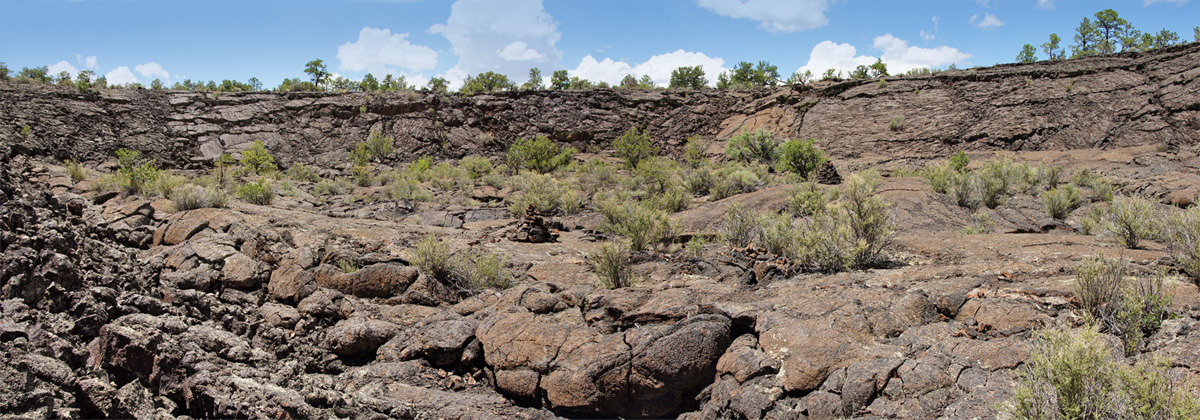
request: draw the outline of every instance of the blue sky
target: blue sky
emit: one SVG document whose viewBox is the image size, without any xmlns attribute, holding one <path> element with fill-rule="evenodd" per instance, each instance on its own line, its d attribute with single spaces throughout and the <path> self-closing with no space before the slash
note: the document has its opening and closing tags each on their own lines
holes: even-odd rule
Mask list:
<svg viewBox="0 0 1200 420">
<path fill-rule="evenodd" d="M 783 76 L 808 68 L 818 75 L 827 68 L 846 70 L 881 57 L 894 73 L 917 67 L 973 66 L 1012 62 L 1024 43 L 1039 45 L 1054 31 L 1069 45 L 1079 21 L 1109 7 L 1142 31 L 1172 30 L 1185 41 L 1193 41 L 1193 27 L 1200 25 L 1200 0 L 466 0 L 219 0 L 197 1 L 102 0 L 3 0 L 7 18 L 0 29 L 0 59 L 13 69 L 46 65 L 73 73 L 87 69 L 106 75 L 111 83 L 194 80 L 259 79 L 269 88 L 290 77 L 304 78 L 303 63 L 320 57 L 332 72 L 355 80 L 367 73 L 403 75 L 420 85 L 435 75 L 448 78 L 453 88 L 467 75 L 491 70 L 504 73 L 519 83 L 525 81 L 529 67 L 539 67 L 547 78 L 553 70 L 565 69 L 582 78 L 616 83 L 626 74 L 647 75 L 664 85 L 672 69 L 684 65 L 703 65 L 710 80 L 739 61 L 771 61 Z"/>
</svg>

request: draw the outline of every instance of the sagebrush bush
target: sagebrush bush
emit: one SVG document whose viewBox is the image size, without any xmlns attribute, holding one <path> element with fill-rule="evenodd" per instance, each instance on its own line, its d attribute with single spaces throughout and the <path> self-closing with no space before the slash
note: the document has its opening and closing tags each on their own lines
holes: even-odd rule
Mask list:
<svg viewBox="0 0 1200 420">
<path fill-rule="evenodd" d="M 1041 201 L 1047 212 L 1052 218 L 1062 220 L 1065 218 L 1083 202 L 1077 188 L 1071 185 L 1064 185 L 1059 187 L 1046 191 L 1041 194 Z"/>
<path fill-rule="evenodd" d="M 657 147 L 653 145 L 649 137 L 636 128 L 630 128 L 620 137 L 613 141 L 612 145 L 615 150 L 614 155 L 621 158 L 625 159 L 626 167 L 630 169 L 636 168 L 642 160 L 652 156 L 657 155 L 659 151 Z"/>
<path fill-rule="evenodd" d="M 321 182 L 321 179 L 315 168 L 300 163 L 296 163 L 289 167 L 287 173 L 288 177 L 294 180 L 313 183 Z"/>
<path fill-rule="evenodd" d="M 837 199 L 838 195 L 836 189 L 832 189 L 827 192 L 823 191 L 815 182 L 809 181 L 795 186 L 788 190 L 788 208 L 791 213 L 796 216 L 809 216 L 819 214 L 824 212 L 829 202 Z"/>
<path fill-rule="evenodd" d="M 575 214 L 581 210 L 585 198 L 582 193 L 574 189 L 568 182 L 560 181 L 549 175 L 530 172 L 526 172 L 510 179 L 513 188 L 516 192 L 507 198 L 509 211 L 515 217 L 520 218 L 524 216 L 529 204 L 534 204 L 541 213 L 552 214 L 558 213 L 567 214 Z"/>
<path fill-rule="evenodd" d="M 692 199 L 692 195 L 681 187 L 673 187 L 661 193 L 652 195 L 647 201 L 651 207 L 660 210 L 670 213 L 677 213 L 688 209 Z"/>
<path fill-rule="evenodd" d="M 458 163 L 458 167 L 466 171 L 467 174 L 471 179 L 478 180 L 488 175 L 491 175 L 494 168 L 490 160 L 482 156 L 471 155 L 462 158 Z"/>
<path fill-rule="evenodd" d="M 1000 408 L 1017 420 L 1069 419 L 1194 419 L 1200 416 L 1200 406 L 1188 386 L 1173 381 L 1169 375 L 1170 363 L 1162 359 L 1140 360 L 1131 367 L 1111 357 L 1108 347 L 1094 328 L 1085 328 L 1079 331 L 1047 331 L 1038 334 L 1028 360 L 1018 371 L 1017 380 L 1018 386 L 1011 400 Z"/>
<path fill-rule="evenodd" d="M 693 258 L 702 258 L 704 249 L 708 242 L 708 240 L 702 236 L 696 235 L 689 240 L 686 247 L 689 256 Z"/>
<path fill-rule="evenodd" d="M 759 130 L 754 132 L 744 131 L 730 138 L 725 149 L 726 156 L 733 160 L 747 163 L 758 162 L 770 165 L 776 161 L 776 149 L 777 145 L 770 131 Z"/>
<path fill-rule="evenodd" d="M 746 169 L 741 169 L 733 172 L 711 189 L 710 193 L 712 200 L 717 200 L 731 196 L 755 191 L 763 184 L 756 172 Z"/>
<path fill-rule="evenodd" d="M 639 184 L 644 187 L 646 191 L 653 194 L 663 192 L 671 188 L 680 182 L 677 174 L 682 170 L 676 162 L 668 158 L 662 157 L 650 157 L 641 160 L 639 164 L 635 167 L 634 173 L 637 178 Z"/>
<path fill-rule="evenodd" d="M 973 210 L 977 209 L 982 203 L 982 189 L 978 177 L 974 176 L 970 173 L 962 173 L 956 172 L 949 175 L 948 194 L 957 206 Z"/>
<path fill-rule="evenodd" d="M 1144 276 L 1135 276 L 1128 262 L 1123 259 L 1108 259 L 1098 257 L 1085 260 L 1078 269 L 1076 282 L 1073 291 L 1078 307 L 1085 319 L 1096 324 L 1102 332 L 1107 332 L 1121 338 L 1125 345 L 1126 354 L 1133 354 L 1146 338 L 1159 329 L 1162 321 L 1170 316 L 1171 298 L 1165 288 L 1165 275 L 1160 271 Z"/>
<path fill-rule="evenodd" d="M 751 210 L 737 203 L 734 203 L 727 207 L 720 232 L 722 239 L 731 245 L 737 247 L 745 247 L 750 244 L 754 240 L 756 232 L 756 225 L 755 216 Z"/>
<path fill-rule="evenodd" d="M 962 232 L 964 235 L 985 234 L 994 232 L 995 228 L 995 224 L 987 214 L 983 213 L 977 213 L 972 216 L 971 224 L 963 227 Z"/>
<path fill-rule="evenodd" d="M 228 204 L 228 195 L 223 191 L 217 188 L 211 187 L 203 187 L 192 184 L 187 184 L 176 188 L 170 196 L 176 211 L 186 211 L 201 208 L 225 208 Z"/>
<path fill-rule="evenodd" d="M 189 180 L 185 177 L 172 174 L 167 171 L 159 171 L 158 175 L 151 180 L 143 184 L 139 194 L 146 195 L 150 195 L 157 194 L 165 198 L 170 198 L 175 189 L 185 184 Z"/>
<path fill-rule="evenodd" d="M 845 270 L 850 266 L 849 262 L 847 245 L 850 241 L 852 234 L 849 224 L 845 222 L 844 212 L 840 206 L 831 206 L 827 211 L 807 219 L 799 227 L 796 242 L 797 258 L 799 262 L 805 266 L 820 272 L 835 272 Z"/>
<path fill-rule="evenodd" d="M 401 200 L 419 202 L 428 202 L 434 199 L 433 193 L 423 187 L 417 180 L 407 176 L 398 176 L 391 179 L 385 191 L 385 193 L 390 200 L 396 201 Z"/>
<path fill-rule="evenodd" d="M 451 254 L 449 244 L 435 236 L 430 234 L 418 242 L 414 249 L 413 264 L 417 266 L 420 271 L 438 281 L 445 282 L 452 280 L 451 276 L 454 274 L 455 265 L 453 256 Z"/>
<path fill-rule="evenodd" d="M 109 185 L 129 193 L 140 193 L 144 191 L 151 191 L 150 184 L 158 178 L 161 174 L 154 160 L 143 158 L 142 152 L 122 148 L 115 151 L 118 158 L 118 171 L 111 179 Z"/>
<path fill-rule="evenodd" d="M 371 158 L 380 159 L 385 158 L 393 153 L 395 149 L 393 137 L 388 136 L 384 136 L 380 131 L 372 130 L 365 142 L 365 146 Z"/>
<path fill-rule="evenodd" d="M 257 182 L 246 183 L 237 188 L 236 194 L 239 199 L 251 203 L 259 205 L 270 205 L 274 198 L 274 194 L 264 178 L 260 178 Z"/>
<path fill-rule="evenodd" d="M 343 194 L 353 189 L 353 185 L 349 180 L 343 179 L 337 180 L 322 180 L 313 186 L 312 190 L 312 194 L 318 196 L 330 196 Z"/>
<path fill-rule="evenodd" d="M 642 251 L 651 245 L 659 243 L 672 234 L 674 227 L 670 219 L 665 212 L 658 210 L 639 202 L 620 201 L 609 199 L 597 201 L 597 208 L 603 217 L 600 224 L 601 229 L 628 238 L 632 251 Z"/>
<path fill-rule="evenodd" d="M 462 257 L 459 270 L 461 271 L 460 277 L 466 283 L 462 286 L 475 290 L 492 288 L 503 289 L 511 287 L 514 282 L 512 273 L 506 268 L 508 257 L 504 254 L 493 251 L 488 252 L 473 250 L 468 252 Z"/>
<path fill-rule="evenodd" d="M 935 192 L 942 194 L 949 193 L 952 175 L 952 166 L 945 163 L 927 166 L 921 171 L 921 175 Z"/>
<path fill-rule="evenodd" d="M 844 216 L 851 229 L 852 247 L 849 261 L 851 268 L 866 268 L 877 264 L 882 257 L 882 251 L 890 242 L 895 226 L 887 214 L 888 204 L 876 195 L 879 178 L 878 173 L 872 170 L 850 175 L 839 202 L 841 209 L 845 212 Z"/>
<path fill-rule="evenodd" d="M 902 131 L 904 127 L 904 120 L 902 116 L 898 116 L 892 118 L 889 122 L 888 126 L 890 131 L 897 132 Z"/>
<path fill-rule="evenodd" d="M 547 173 L 570 163 L 577 150 L 571 147 L 561 148 L 553 141 L 545 137 L 540 136 L 533 139 L 519 139 L 510 146 L 506 158 L 506 163 L 514 173 L 524 169 L 532 170 L 541 173 Z"/>
<path fill-rule="evenodd" d="M 597 251 L 587 257 L 603 287 L 611 289 L 632 286 L 632 269 L 627 250 L 622 245 L 612 242 L 604 242 Z"/>
<path fill-rule="evenodd" d="M 705 151 L 709 145 L 705 139 L 699 136 L 693 136 L 688 138 L 685 145 L 684 162 L 690 167 L 694 169 L 699 168 L 703 165 L 709 163 L 705 155 Z"/>
<path fill-rule="evenodd" d="M 1137 197 L 1116 196 L 1106 210 L 1105 229 L 1110 232 L 1121 245 L 1129 249 L 1134 249 L 1138 247 L 1141 241 L 1158 237 L 1162 231 L 1163 215 L 1158 211 L 1156 203 L 1145 198 Z"/>
<path fill-rule="evenodd" d="M 769 253 L 790 258 L 794 257 L 797 249 L 796 242 L 798 231 L 794 224 L 794 219 L 788 215 L 782 214 L 767 214 L 757 218 L 756 222 L 758 231 L 757 235 L 760 245 Z"/>
<path fill-rule="evenodd" d="M 1181 271 L 1185 273 L 1195 281 L 1200 280 L 1200 207 L 1191 207 L 1191 208 L 1172 214 L 1170 218 L 1166 236 L 1169 249 Z"/>
<path fill-rule="evenodd" d="M 814 146 L 815 139 L 810 138 L 805 140 L 795 139 L 787 140 L 778 146 L 776 153 L 777 158 L 776 171 L 795 173 L 807 179 L 813 176 L 826 159 L 825 154 Z"/>
<path fill-rule="evenodd" d="M 77 161 L 68 159 L 64 163 L 69 176 L 73 182 L 78 183 L 88 178 L 88 171 Z"/>
<path fill-rule="evenodd" d="M 252 174 L 259 174 L 276 171 L 277 169 L 274 158 L 269 152 L 262 141 L 258 140 L 254 140 L 250 148 L 242 152 L 242 157 L 240 161 L 243 168 L 244 172 Z"/>
<path fill-rule="evenodd" d="M 696 196 L 701 196 L 708 195 L 718 182 L 712 170 L 706 167 L 700 167 L 689 171 L 685 173 L 683 181 L 683 187 L 692 194 Z"/>
</svg>

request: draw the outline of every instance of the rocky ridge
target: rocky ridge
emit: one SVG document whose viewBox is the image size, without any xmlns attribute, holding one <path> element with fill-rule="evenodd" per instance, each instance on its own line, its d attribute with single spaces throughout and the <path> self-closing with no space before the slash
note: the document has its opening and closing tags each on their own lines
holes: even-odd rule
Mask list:
<svg viewBox="0 0 1200 420">
<path fill-rule="evenodd" d="M 885 177 L 879 189 L 898 225 L 889 266 L 832 275 L 784 272 L 784 263 L 761 251 L 710 245 L 699 258 L 676 254 L 633 253 L 636 287 L 598 288 L 584 261 L 598 246 L 588 215 L 565 218 L 556 242 L 511 242 L 523 225 L 496 208 L 427 205 L 401 211 L 392 203 L 355 203 L 320 212 L 296 197 L 266 207 L 238 202 L 228 208 L 171 212 L 166 201 L 91 191 L 87 182 L 73 183 L 49 157 L 105 158 L 115 146 L 136 147 L 178 168 L 196 165 L 215 148 L 236 152 L 252 138 L 263 138 L 283 161 L 343 162 L 345 150 L 374 127 L 398 138 L 400 155 L 494 153 L 514 137 L 544 134 L 580 145 L 600 144 L 641 121 L 670 148 L 691 134 L 721 139 L 745 127 L 817 137 L 845 173 L 858 164 L 891 168 L 905 158 L 944 156 L 949 149 L 1018 150 L 1017 157 L 1105 173 L 1123 190 L 1164 197 L 1199 185 L 1197 63 L 1200 47 L 1192 44 L 1153 53 L 963 71 L 936 76 L 745 92 L 555 92 L 446 97 L 435 95 L 228 94 L 116 91 L 90 96 L 43 87 L 0 84 L 1 131 L 26 118 L 35 128 L 30 138 L 0 131 L 8 150 L 0 151 L 0 260 L 3 271 L 0 330 L 0 416 L 48 418 L 134 417 L 141 418 L 535 418 L 620 416 L 630 418 L 990 418 L 1010 393 L 1038 328 L 1076 326 L 1069 289 L 1081 256 L 1122 256 L 1143 267 L 1165 259 L 1162 243 L 1122 251 L 1105 238 L 1072 234 L 1072 223 L 1053 221 L 1032 198 L 1017 198 L 989 213 L 997 233 L 963 236 L 954 231 L 973 216 L 914 177 Z M 469 294 L 414 269 L 413 246 L 429 233 L 445 239 L 454 251 L 489 249 L 512 256 L 517 286 Z M 1137 357 L 1168 356 L 1177 376 L 1200 375 L 1200 295 L 1192 283 L 1171 282 L 1177 319 L 1167 320 Z M 712 236 L 726 208 L 736 203 L 760 211 L 776 211 L 787 197 L 782 187 L 774 186 L 691 207 L 678 215 L 684 236 Z M 904 109 L 904 128 L 887 128 L 893 114 Z M 1110 123 L 1081 124 L 1083 118 L 1109 118 Z M 1055 84 L 1078 79 L 1070 90 Z M 353 260 L 356 271 L 337 266 Z"/>
</svg>

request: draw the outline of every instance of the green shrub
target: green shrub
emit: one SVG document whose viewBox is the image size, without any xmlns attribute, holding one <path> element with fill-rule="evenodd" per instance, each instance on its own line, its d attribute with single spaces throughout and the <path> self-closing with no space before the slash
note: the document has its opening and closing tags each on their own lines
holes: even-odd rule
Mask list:
<svg viewBox="0 0 1200 420">
<path fill-rule="evenodd" d="M 702 236 L 696 235 L 689 240 L 687 244 L 687 254 L 693 258 L 702 258 L 704 249 L 708 242 L 706 238 Z"/>
<path fill-rule="evenodd" d="M 1100 180 L 1101 177 L 1088 169 L 1084 168 L 1074 172 L 1071 177 L 1071 182 L 1077 186 L 1083 188 L 1089 188 L 1093 187 L 1094 183 Z"/>
<path fill-rule="evenodd" d="M 580 211 L 584 202 L 584 196 L 567 182 L 560 181 L 549 175 L 526 172 L 510 179 L 513 189 L 518 191 L 508 197 L 510 213 L 517 218 L 524 217 L 529 204 L 534 204 L 540 212 L 548 214 L 560 213 L 565 214 L 574 214 Z"/>
<path fill-rule="evenodd" d="M 588 258 L 603 287 L 611 289 L 632 286 L 632 269 L 627 250 L 622 245 L 611 242 L 602 243 L 597 253 L 590 254 Z"/>
<path fill-rule="evenodd" d="M 708 195 L 712 189 L 716 186 L 717 180 L 712 171 L 706 167 L 701 167 L 689 171 L 684 174 L 683 185 L 687 191 L 696 196 L 701 196 Z"/>
<path fill-rule="evenodd" d="M 1076 187 L 1069 185 L 1065 185 L 1060 187 L 1052 189 L 1041 194 L 1041 200 L 1048 213 L 1052 218 L 1062 220 L 1064 219 L 1083 202 Z"/>
<path fill-rule="evenodd" d="M 422 156 L 415 161 L 410 163 L 407 168 L 407 171 L 411 174 L 416 176 L 418 180 L 425 181 L 429 179 L 427 173 L 432 167 L 432 158 L 426 156 Z"/>
<path fill-rule="evenodd" d="M 262 141 L 254 140 L 250 148 L 243 152 L 240 162 L 243 168 L 246 173 L 257 174 L 272 172 L 277 170 L 274 158 L 265 147 Z"/>
<path fill-rule="evenodd" d="M 137 193 L 143 191 L 149 191 L 148 186 L 161 175 L 154 160 L 143 158 L 140 151 L 121 148 L 116 151 L 118 159 L 118 172 L 113 179 L 115 186 L 129 193 Z"/>
<path fill-rule="evenodd" d="M 186 211 L 201 208 L 225 208 L 228 204 L 228 195 L 223 191 L 217 188 L 211 187 L 203 187 L 191 184 L 187 184 L 175 189 L 170 196 L 176 211 Z"/>
<path fill-rule="evenodd" d="M 630 169 L 637 168 L 642 160 L 652 156 L 657 155 L 659 151 L 657 147 L 653 145 L 649 137 L 635 128 L 630 128 L 620 137 L 613 141 L 612 145 L 615 150 L 615 156 L 625 159 L 626 163 L 626 167 Z"/>
<path fill-rule="evenodd" d="M 995 229 L 995 224 L 987 214 L 983 213 L 977 213 L 973 215 L 971 224 L 962 228 L 962 234 L 967 235 L 992 233 Z"/>
<path fill-rule="evenodd" d="M 371 167 L 366 165 L 358 165 L 351 167 L 351 178 L 354 184 L 361 187 L 369 187 L 375 184 L 376 180 Z"/>
<path fill-rule="evenodd" d="M 670 235 L 674 229 L 670 219 L 665 212 L 650 207 L 642 203 L 626 201 L 622 202 L 611 199 L 597 201 L 597 207 L 602 216 L 600 225 L 601 229 L 627 238 L 630 243 L 630 249 L 634 251 L 643 251 L 651 245 L 659 243 Z"/>
<path fill-rule="evenodd" d="M 1193 207 L 1171 215 L 1169 219 L 1169 228 L 1166 235 L 1169 250 L 1182 271 L 1195 281 L 1200 278 L 1200 207 Z"/>
<path fill-rule="evenodd" d="M 574 155 L 577 151 L 572 147 L 561 148 L 553 141 L 545 137 L 540 136 L 533 139 L 519 139 L 510 146 L 506 158 L 506 162 L 512 172 L 516 172 L 526 169 L 542 173 L 550 172 L 571 162 Z"/>
<path fill-rule="evenodd" d="M 795 139 L 787 140 L 778 146 L 776 154 L 778 158 L 775 169 L 781 172 L 790 172 L 798 174 L 806 179 L 810 178 L 826 160 L 825 154 L 814 146 L 815 140 L 810 138 L 805 140 Z"/>
<path fill-rule="evenodd" d="M 640 185 L 644 186 L 649 193 L 657 193 L 666 191 L 678 183 L 676 174 L 682 170 L 677 163 L 669 158 L 661 157 L 649 157 L 641 160 L 634 171 Z"/>
<path fill-rule="evenodd" d="M 957 172 L 965 172 L 970 162 L 970 158 L 966 152 L 961 150 L 950 156 L 948 163 L 950 168 Z"/>
<path fill-rule="evenodd" d="M 894 132 L 898 132 L 903 130 L 904 126 L 904 120 L 902 116 L 897 116 L 892 118 L 889 122 L 889 130 Z"/>
<path fill-rule="evenodd" d="M 274 194 L 266 183 L 266 178 L 260 178 L 257 182 L 253 182 L 244 184 L 239 187 L 236 192 L 237 197 L 242 200 L 251 203 L 259 205 L 270 205 L 274 198 Z"/>
<path fill-rule="evenodd" d="M 756 229 L 755 217 L 751 210 L 746 208 L 739 204 L 735 203 L 727 207 L 723 220 L 723 224 L 720 231 L 720 235 L 724 241 L 735 247 L 745 247 L 749 245 L 755 237 Z"/>
<path fill-rule="evenodd" d="M 68 173 L 73 182 L 78 183 L 88 178 L 88 171 L 79 162 L 69 159 L 65 161 L 65 166 Z"/>
<path fill-rule="evenodd" d="M 887 214 L 888 204 L 876 195 L 879 176 L 873 169 L 861 173 L 853 174 L 848 178 L 846 186 L 838 203 L 851 230 L 851 240 L 849 264 L 851 268 L 866 268 L 877 264 L 882 257 L 883 248 L 888 245 L 895 226 Z"/>
<path fill-rule="evenodd" d="M 756 220 L 759 242 L 763 249 L 772 254 L 791 258 L 795 256 L 796 246 L 795 238 L 799 235 L 791 217 L 783 214 L 770 214 L 761 216 Z"/>
<path fill-rule="evenodd" d="M 414 250 L 413 262 L 421 272 L 440 282 L 446 282 L 451 280 L 454 273 L 454 260 L 450 252 L 449 244 L 430 234 L 417 243 Z"/>
<path fill-rule="evenodd" d="M 158 175 L 148 182 L 142 184 L 142 190 L 138 192 L 143 195 L 148 195 L 157 194 L 165 198 L 170 197 L 175 189 L 189 181 L 186 177 L 175 175 L 165 171 L 159 171 Z"/>
<path fill-rule="evenodd" d="M 478 180 L 488 175 L 492 174 L 493 166 L 489 159 L 484 157 L 472 155 L 464 157 L 457 163 L 459 167 L 466 171 L 466 172 L 471 179 Z"/>
<path fill-rule="evenodd" d="M 1200 416 L 1200 408 L 1194 395 L 1184 386 L 1171 380 L 1168 372 L 1171 364 L 1162 359 L 1138 361 L 1134 366 L 1127 366 L 1112 358 L 1107 347 L 1094 328 L 1086 328 L 1080 331 L 1049 331 L 1038 334 L 1028 361 L 1018 370 L 1017 380 L 1018 386 L 1011 401 L 1000 407 L 1015 419 L 1026 420 L 1061 419 L 1194 419 Z"/>
<path fill-rule="evenodd" d="M 1001 205 L 1010 192 L 1010 186 L 1014 180 L 1019 178 L 1017 166 L 1009 156 L 1003 155 L 992 158 L 984 163 L 983 167 L 972 173 L 978 181 L 980 196 L 982 203 L 989 208 L 995 208 Z"/>
<path fill-rule="evenodd" d="M 289 178 L 298 181 L 316 183 L 322 181 L 315 168 L 302 164 L 298 163 L 292 165 L 287 172 Z"/>
<path fill-rule="evenodd" d="M 942 194 L 948 194 L 952 178 L 958 171 L 952 172 L 952 165 L 944 163 L 940 164 L 927 166 L 921 171 L 921 175 L 935 192 Z"/>
<path fill-rule="evenodd" d="M 949 175 L 948 194 L 957 206 L 973 210 L 977 209 L 982 203 L 982 189 L 978 177 L 974 176 L 970 173 L 962 173 L 956 172 Z"/>
<path fill-rule="evenodd" d="M 852 235 L 849 224 L 845 222 L 845 212 L 840 206 L 832 206 L 827 211 L 807 219 L 798 227 L 796 241 L 797 259 L 802 265 L 820 272 L 835 272 L 845 270 L 850 266 L 847 246 Z"/>
<path fill-rule="evenodd" d="M 469 195 L 474 186 L 474 183 L 467 171 L 461 168 L 452 166 L 444 161 L 433 167 L 428 173 L 428 178 L 434 188 L 443 191 L 460 191 Z"/>
<path fill-rule="evenodd" d="M 726 156 L 733 160 L 746 163 L 759 162 L 771 165 L 776 161 L 776 143 L 770 131 L 759 130 L 754 132 L 744 131 L 730 138 L 725 149 Z"/>
<path fill-rule="evenodd" d="M 428 202 L 434 199 L 433 193 L 426 189 L 415 179 L 408 177 L 397 177 L 391 180 L 384 192 L 390 200 L 397 201 L 402 200 L 418 202 Z"/>
<path fill-rule="evenodd" d="M 1149 276 L 1131 277 L 1131 269 L 1124 259 L 1106 259 L 1098 257 L 1085 260 L 1078 269 L 1078 278 L 1073 290 L 1077 304 L 1085 319 L 1098 325 L 1101 332 L 1107 332 L 1122 338 L 1127 356 L 1134 353 L 1144 340 L 1158 330 L 1162 321 L 1171 315 L 1169 311 L 1171 300 L 1165 289 L 1165 278 L 1161 271 Z"/>
<path fill-rule="evenodd" d="M 506 267 L 508 259 L 506 255 L 493 251 L 488 252 L 474 250 L 467 252 L 461 263 L 462 277 L 468 287 L 475 290 L 492 288 L 499 289 L 505 289 L 511 287 L 514 282 L 513 275 Z"/>
<path fill-rule="evenodd" d="M 752 171 L 743 169 L 732 172 L 722 181 L 717 184 L 710 192 L 712 200 L 717 200 L 731 196 L 744 193 L 752 192 L 758 189 L 762 184 L 758 175 Z"/>
<path fill-rule="evenodd" d="M 1106 208 L 1097 205 L 1090 208 L 1090 209 L 1084 216 L 1080 218 L 1080 233 L 1084 235 L 1095 235 L 1104 229 L 1104 222 L 1107 213 Z"/>
<path fill-rule="evenodd" d="M 829 202 L 837 199 L 837 190 L 824 191 L 814 182 L 810 181 L 795 186 L 788 191 L 788 208 L 793 215 L 800 216 L 809 216 L 819 214 L 824 212 Z"/>
<path fill-rule="evenodd" d="M 700 136 L 693 136 L 688 138 L 685 145 L 684 158 L 684 162 L 693 169 L 698 168 L 709 162 L 705 155 L 705 151 L 710 144 Z"/>
<path fill-rule="evenodd" d="M 652 208 L 664 211 L 670 213 L 677 213 L 688 209 L 692 199 L 692 195 L 681 187 L 673 187 L 661 193 L 651 196 L 648 201 Z"/>
<path fill-rule="evenodd" d="M 387 157 L 393 153 L 395 149 L 393 137 L 383 135 L 378 131 L 372 130 L 369 135 L 365 143 L 365 147 L 370 157 L 377 159 L 382 159 Z"/>
<path fill-rule="evenodd" d="M 346 259 L 338 259 L 338 267 L 341 272 L 347 274 L 357 272 L 360 268 L 357 263 L 352 260 Z"/>
<path fill-rule="evenodd" d="M 1093 198 L 1098 201 L 1109 202 L 1113 200 L 1115 193 L 1115 187 L 1107 180 L 1102 178 L 1093 182 L 1091 189 Z"/>
<path fill-rule="evenodd" d="M 353 185 L 350 181 L 343 179 L 334 181 L 332 180 L 322 180 L 313 186 L 312 194 L 318 196 L 330 196 L 343 194 L 353 189 Z"/>
<path fill-rule="evenodd" d="M 1105 228 L 1111 233 L 1121 245 L 1129 249 L 1136 249 L 1142 240 L 1157 238 L 1161 234 L 1163 218 L 1157 207 L 1156 203 L 1142 197 L 1131 197 L 1119 196 L 1114 198 L 1107 211 L 1105 222 Z"/>
</svg>

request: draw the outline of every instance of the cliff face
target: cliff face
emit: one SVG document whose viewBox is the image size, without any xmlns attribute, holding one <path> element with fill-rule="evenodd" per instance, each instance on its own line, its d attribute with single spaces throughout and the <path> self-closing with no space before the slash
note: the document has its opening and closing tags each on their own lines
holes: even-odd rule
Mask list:
<svg viewBox="0 0 1200 420">
<path fill-rule="evenodd" d="M 227 152 L 239 152 L 257 138 L 286 160 L 339 156 L 375 129 L 396 138 L 402 153 L 454 156 L 500 152 L 515 138 L 543 135 L 584 148 L 592 144 L 603 147 L 630 127 L 643 128 L 670 151 L 695 134 L 717 140 L 710 152 L 718 152 L 722 141 L 744 129 L 766 129 L 788 137 L 811 137 L 835 156 L 854 156 L 867 149 L 873 153 L 914 156 L 941 155 L 953 150 L 1038 150 L 1113 147 L 1160 143 L 1193 144 L 1200 135 L 1200 44 L 1194 43 L 1162 50 L 1057 62 L 1002 65 L 988 68 L 942 72 L 933 76 L 893 77 L 880 80 L 829 82 L 744 91 L 638 91 L 616 90 L 515 92 L 466 96 L 419 93 L 207 93 L 116 90 L 82 93 L 69 88 L 0 83 L 0 138 L 17 139 L 31 153 L 86 160 L 103 158 L 119 147 L 137 148 L 179 167 Z M 25 124 L 32 129 L 27 137 L 20 134 Z"/>
</svg>

